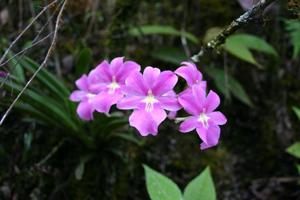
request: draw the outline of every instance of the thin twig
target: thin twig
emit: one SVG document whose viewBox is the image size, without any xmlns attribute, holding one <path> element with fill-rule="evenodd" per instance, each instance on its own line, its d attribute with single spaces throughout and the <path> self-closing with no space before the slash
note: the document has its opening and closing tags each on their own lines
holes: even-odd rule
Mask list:
<svg viewBox="0 0 300 200">
<path fill-rule="evenodd" d="M 57 35 L 61 19 L 63 11 L 68 1 L 69 0 L 65 0 L 58 14 L 56 21 L 54 33 L 52 41 L 45 57 L 42 63 L 28 81 L 20 92 L 9 107 L 3 116 L 0 122 L 0 126 L 2 125 L 5 119 L 11 110 L 28 87 L 34 79 L 39 72 L 46 64 L 48 60 L 48 59 L 53 51 L 54 50 L 57 37 Z"/>
<path fill-rule="evenodd" d="M 220 46 L 220 45 L 224 44 L 227 37 L 231 35 L 239 29 L 253 20 L 255 16 L 260 15 L 264 12 L 261 12 L 269 5 L 277 0 L 261 0 L 249 10 L 247 11 L 242 15 L 236 19 L 232 21 L 230 25 L 226 27 L 223 31 L 212 40 L 202 47 L 198 54 L 195 55 L 190 58 L 195 62 L 200 62 L 200 58 L 205 54 L 214 50 Z"/>
<path fill-rule="evenodd" d="M 0 64 L 1 64 L 9 52 L 11 48 L 15 45 L 22 36 L 37 20 L 47 9 L 51 7 L 58 2 L 56 1 L 58 0 L 55 0 L 49 4 L 42 9 L 32 20 L 21 32 L 10 45 L 6 50 L 2 56 L 0 60 Z"/>
</svg>

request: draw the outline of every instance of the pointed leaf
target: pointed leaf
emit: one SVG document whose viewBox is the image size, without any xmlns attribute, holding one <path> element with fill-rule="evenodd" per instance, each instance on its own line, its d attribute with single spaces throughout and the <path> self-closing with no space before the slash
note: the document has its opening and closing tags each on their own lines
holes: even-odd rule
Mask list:
<svg viewBox="0 0 300 200">
<path fill-rule="evenodd" d="M 293 109 L 295 113 L 299 120 L 300 120 L 300 109 L 298 107 L 294 107 L 291 109 Z"/>
<path fill-rule="evenodd" d="M 151 199 L 152 200 L 182 200 L 182 195 L 180 190 L 176 184 L 171 180 L 165 176 L 157 172 L 149 167 L 145 165 L 144 164 L 144 168 L 146 176 L 146 182 L 147 190 Z"/>
<path fill-rule="evenodd" d="M 297 142 L 287 148 L 286 151 L 288 153 L 294 156 L 295 156 L 295 157 L 300 159 L 300 142 Z"/>
<path fill-rule="evenodd" d="M 216 200 L 216 193 L 214 184 L 211 176 L 210 169 L 208 166 L 204 171 L 190 182 L 187 186 L 184 191 L 184 200 Z"/>
</svg>

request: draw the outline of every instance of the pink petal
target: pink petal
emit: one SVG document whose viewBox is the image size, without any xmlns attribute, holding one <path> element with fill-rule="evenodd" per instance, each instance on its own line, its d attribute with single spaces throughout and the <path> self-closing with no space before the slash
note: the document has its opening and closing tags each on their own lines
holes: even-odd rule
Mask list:
<svg viewBox="0 0 300 200">
<path fill-rule="evenodd" d="M 86 101 L 84 101 L 80 103 L 79 104 L 77 108 L 77 113 L 81 119 L 86 120 L 92 120 L 93 118 L 93 111 L 94 111 L 91 104 Z"/>
<path fill-rule="evenodd" d="M 85 74 L 81 76 L 75 83 L 77 87 L 81 90 L 88 91 L 88 79 L 87 74 L 86 76 Z"/>
<path fill-rule="evenodd" d="M 192 86 L 192 92 L 196 102 L 197 102 L 197 106 L 202 110 L 203 110 L 204 105 L 206 101 L 206 91 L 204 90 L 203 89 L 201 85 L 197 84 Z"/>
<path fill-rule="evenodd" d="M 144 81 L 145 85 L 148 89 L 152 89 L 152 88 L 154 85 L 156 81 L 160 74 L 160 70 L 158 68 L 154 68 L 149 66 L 144 69 L 143 76 Z"/>
<path fill-rule="evenodd" d="M 100 112 L 101 113 L 109 113 L 109 111 L 112 105 L 116 104 L 123 96 L 121 93 L 116 91 L 115 93 L 111 94 L 107 92 L 102 92 L 95 97 L 91 100 L 90 100 L 92 104 L 96 111 Z"/>
<path fill-rule="evenodd" d="M 116 75 L 115 73 L 116 79 L 119 83 L 124 84 L 126 79 L 131 73 L 138 72 L 140 71 L 140 65 L 138 63 L 131 61 L 125 61 L 122 66 L 122 67 L 118 72 Z"/>
<path fill-rule="evenodd" d="M 72 92 L 69 98 L 70 98 L 70 100 L 75 102 L 82 101 L 86 96 L 87 92 L 79 90 L 75 90 L 77 91 Z"/>
<path fill-rule="evenodd" d="M 141 100 L 142 102 L 143 97 L 135 96 L 127 96 L 123 98 L 117 103 L 117 108 L 120 109 L 128 110 L 129 109 L 133 109 L 142 108 Z"/>
<path fill-rule="evenodd" d="M 111 73 L 110 75 L 109 68 L 109 63 L 105 60 L 104 60 L 94 69 L 89 73 L 88 80 L 90 84 L 107 83 L 111 82 L 112 80 Z"/>
<path fill-rule="evenodd" d="M 169 111 L 177 111 L 181 109 L 181 106 L 178 101 L 176 97 L 172 97 L 162 96 L 164 97 L 159 97 L 157 98 L 160 104 L 161 108 L 162 108 Z"/>
<path fill-rule="evenodd" d="M 220 130 L 219 126 L 210 126 L 207 131 L 207 135 L 206 142 L 201 143 L 200 148 L 203 150 L 217 145 L 220 137 Z"/>
<path fill-rule="evenodd" d="M 221 112 L 218 111 L 214 112 L 207 114 L 210 119 L 211 120 L 212 120 L 215 125 L 224 125 L 227 121 L 226 117 L 221 113 Z"/>
<path fill-rule="evenodd" d="M 200 115 L 200 114 L 202 111 L 195 100 L 195 98 L 192 94 L 191 90 L 189 90 L 178 96 L 178 100 L 179 104 L 183 107 L 186 112 L 192 115 L 196 116 Z"/>
<path fill-rule="evenodd" d="M 117 57 L 113 59 L 110 64 L 110 69 L 111 75 L 116 75 L 121 68 L 122 68 L 124 57 Z"/>
<path fill-rule="evenodd" d="M 173 72 L 169 71 L 163 71 L 159 76 L 155 84 L 152 88 L 152 91 L 155 96 L 159 96 L 164 94 L 170 91 L 172 91 L 176 84 L 178 80 L 177 76 Z"/>
<path fill-rule="evenodd" d="M 188 85 L 191 87 L 193 84 L 200 83 L 202 79 L 202 75 L 200 71 L 199 71 L 194 63 L 184 62 L 180 63 L 184 66 L 178 68 L 175 72 L 176 74 L 180 76 L 186 80 Z"/>
<path fill-rule="evenodd" d="M 206 111 L 207 112 L 211 112 L 215 110 L 219 105 L 220 104 L 220 100 L 219 96 L 215 93 L 216 92 L 210 91 L 207 96 L 205 105 Z"/>
<path fill-rule="evenodd" d="M 198 135 L 204 143 L 207 143 L 208 141 L 208 129 L 207 129 L 202 126 L 198 126 L 196 129 L 196 130 L 198 134 Z"/>
<path fill-rule="evenodd" d="M 148 91 L 145 85 L 144 86 L 143 78 L 142 74 L 140 72 L 136 72 L 134 73 L 133 73 L 127 78 L 125 82 L 126 86 L 123 88 L 123 92 L 126 94 L 131 95 L 137 95 L 146 96 Z"/>
<path fill-rule="evenodd" d="M 139 131 L 142 136 L 146 136 L 150 134 L 155 135 L 157 135 L 158 129 L 158 127 L 161 123 L 166 117 L 166 113 L 164 110 L 160 109 L 155 109 L 151 112 L 145 112 L 147 111 L 140 109 L 142 110 L 134 110 L 132 114 L 130 115 L 129 119 L 130 125 L 134 127 Z"/>
<path fill-rule="evenodd" d="M 185 120 L 185 121 L 180 124 L 179 131 L 185 133 L 193 131 L 197 126 L 198 122 L 196 117 L 189 117 L 189 118 Z"/>
<path fill-rule="evenodd" d="M 177 111 L 170 111 L 167 116 L 169 118 L 167 119 L 174 120 L 175 119 L 177 115 Z"/>
</svg>

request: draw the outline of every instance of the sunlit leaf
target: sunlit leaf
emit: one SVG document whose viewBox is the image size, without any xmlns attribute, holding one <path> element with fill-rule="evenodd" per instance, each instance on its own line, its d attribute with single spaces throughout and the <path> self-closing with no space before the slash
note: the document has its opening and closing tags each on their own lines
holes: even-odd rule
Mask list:
<svg viewBox="0 0 300 200">
<path fill-rule="evenodd" d="M 146 184 L 148 193 L 151 199 L 152 200 L 182 200 L 182 195 L 180 190 L 176 184 L 170 179 L 147 166 L 145 165 L 144 164 L 144 168 L 146 176 Z"/>
<path fill-rule="evenodd" d="M 287 148 L 286 151 L 290 154 L 300 159 L 300 142 L 297 142 Z"/>
<path fill-rule="evenodd" d="M 211 176 L 210 169 L 208 166 L 204 171 L 190 182 L 187 186 L 184 191 L 184 200 L 216 200 L 216 193 L 214 184 Z"/>
<path fill-rule="evenodd" d="M 290 38 L 293 46 L 293 59 L 296 59 L 300 52 L 300 21 L 298 20 L 287 20 L 286 23 L 286 29 L 289 33 Z"/>
<path fill-rule="evenodd" d="M 293 110 L 300 121 L 300 109 L 297 107 L 293 107 Z"/>
<path fill-rule="evenodd" d="M 165 25 L 144 25 L 142 26 L 133 28 L 129 30 L 129 34 L 133 36 L 152 35 L 159 34 L 177 36 L 183 36 L 190 41 L 196 44 L 198 44 L 199 41 L 198 41 L 197 37 L 192 34 L 191 33 L 177 30 L 173 27 Z"/>
<path fill-rule="evenodd" d="M 246 34 L 237 34 L 231 36 L 227 38 L 224 48 L 226 50 L 233 55 L 244 61 L 248 62 L 257 66 L 261 66 L 255 59 L 252 54 L 251 50 L 253 50 L 271 55 L 275 57 L 278 57 L 278 55 L 274 48 L 272 46 L 262 39 L 258 37 L 252 35 Z"/>
</svg>

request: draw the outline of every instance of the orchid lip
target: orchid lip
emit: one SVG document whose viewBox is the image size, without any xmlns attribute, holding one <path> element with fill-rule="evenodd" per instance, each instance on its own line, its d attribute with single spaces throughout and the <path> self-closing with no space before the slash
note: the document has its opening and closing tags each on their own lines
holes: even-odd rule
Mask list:
<svg viewBox="0 0 300 200">
<path fill-rule="evenodd" d="M 114 75 L 113 78 L 111 79 L 113 79 L 111 83 L 107 86 L 109 89 L 108 93 L 111 94 L 113 94 L 114 93 L 116 89 L 120 88 L 120 86 L 116 81 L 116 79 Z"/>
<path fill-rule="evenodd" d="M 198 120 L 198 121 L 202 123 L 203 127 L 207 129 L 209 127 L 208 122 L 208 120 L 211 118 L 207 116 L 206 113 L 203 112 L 199 115 Z"/>
<path fill-rule="evenodd" d="M 142 100 L 142 102 L 146 104 L 145 107 L 146 112 L 151 112 L 154 108 L 154 104 L 159 102 L 153 95 L 151 90 L 149 90 L 148 93 L 147 97 Z"/>
</svg>

